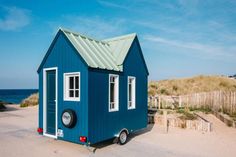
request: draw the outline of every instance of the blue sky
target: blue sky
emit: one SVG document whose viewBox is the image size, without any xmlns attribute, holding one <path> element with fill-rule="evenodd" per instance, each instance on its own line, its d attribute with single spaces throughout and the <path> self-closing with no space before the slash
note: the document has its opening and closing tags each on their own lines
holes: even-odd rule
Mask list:
<svg viewBox="0 0 236 157">
<path fill-rule="evenodd" d="M 65 1 L 59 0 L 56 1 L 50 0 L 31 1 L 27 0 L 0 0 L 0 89 L 11 88 L 38 88 L 38 80 L 36 71 L 52 40 L 59 26 L 74 30 L 98 39 L 102 39 L 128 33 L 137 32 L 150 73 L 149 80 L 155 80 L 168 79 L 186 77 L 203 74 L 210 75 L 230 75 L 236 73 L 236 0 L 230 0 L 143 0 L 139 0 L 109 1 L 105 0 L 89 1 L 69 0 Z"/>
</svg>

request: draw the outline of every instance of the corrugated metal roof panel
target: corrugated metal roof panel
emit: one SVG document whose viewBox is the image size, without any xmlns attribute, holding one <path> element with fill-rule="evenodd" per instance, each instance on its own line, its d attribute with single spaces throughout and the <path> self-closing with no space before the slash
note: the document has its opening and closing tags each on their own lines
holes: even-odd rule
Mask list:
<svg viewBox="0 0 236 157">
<path fill-rule="evenodd" d="M 103 41 L 108 43 L 111 50 L 113 54 L 116 59 L 116 61 L 118 65 L 122 65 L 127 54 L 136 36 L 136 34 L 134 33 L 132 34 L 122 36 L 109 39 L 103 40 Z"/>
<path fill-rule="evenodd" d="M 78 52 L 88 65 L 90 67 L 104 69 L 118 71 L 123 71 L 123 67 L 122 65 L 125 58 L 134 39 L 136 35 L 137 34 L 132 34 L 118 37 L 104 40 L 102 41 L 96 40 L 74 32 L 64 29 L 60 29 L 66 36 Z"/>
</svg>

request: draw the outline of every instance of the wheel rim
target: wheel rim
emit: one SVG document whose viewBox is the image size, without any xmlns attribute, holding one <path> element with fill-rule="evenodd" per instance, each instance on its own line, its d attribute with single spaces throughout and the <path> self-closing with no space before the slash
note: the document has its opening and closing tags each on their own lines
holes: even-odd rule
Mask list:
<svg viewBox="0 0 236 157">
<path fill-rule="evenodd" d="M 120 141 L 121 143 L 125 143 L 127 138 L 127 134 L 124 132 L 122 132 L 120 136 Z"/>
</svg>

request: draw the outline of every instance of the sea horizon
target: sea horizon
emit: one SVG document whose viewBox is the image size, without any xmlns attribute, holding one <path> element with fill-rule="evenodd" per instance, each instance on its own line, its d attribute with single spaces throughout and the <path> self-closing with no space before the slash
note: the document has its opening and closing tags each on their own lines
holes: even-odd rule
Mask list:
<svg viewBox="0 0 236 157">
<path fill-rule="evenodd" d="M 37 93 L 38 91 L 38 89 L 0 89 L 0 101 L 13 104 L 17 104 L 21 103 L 22 100 L 26 98 L 32 94 Z"/>
<path fill-rule="evenodd" d="M 0 90 L 38 90 L 38 88 L 0 88 Z"/>
</svg>

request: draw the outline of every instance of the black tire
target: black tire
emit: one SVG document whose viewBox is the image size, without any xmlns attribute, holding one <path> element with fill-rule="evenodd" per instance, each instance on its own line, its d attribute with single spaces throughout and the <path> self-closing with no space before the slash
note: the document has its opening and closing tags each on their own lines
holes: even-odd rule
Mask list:
<svg viewBox="0 0 236 157">
<path fill-rule="evenodd" d="M 72 110 L 71 109 L 67 109 L 63 111 L 61 116 L 61 120 L 63 125 L 68 128 L 72 128 L 76 125 L 77 119 L 76 113 Z M 70 119 L 69 123 L 65 124 L 63 121 L 63 115 L 66 114 L 68 115 L 69 113 Z"/>
<path fill-rule="evenodd" d="M 123 144 L 127 143 L 128 135 L 127 131 L 123 130 L 120 134 L 118 138 L 119 144 L 121 145 L 125 145 Z"/>
</svg>

